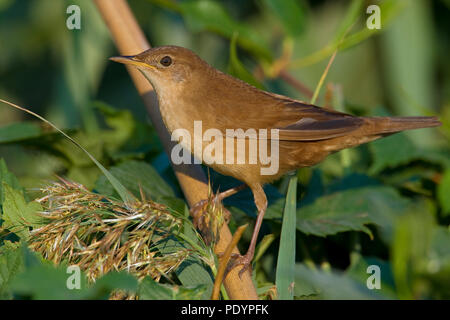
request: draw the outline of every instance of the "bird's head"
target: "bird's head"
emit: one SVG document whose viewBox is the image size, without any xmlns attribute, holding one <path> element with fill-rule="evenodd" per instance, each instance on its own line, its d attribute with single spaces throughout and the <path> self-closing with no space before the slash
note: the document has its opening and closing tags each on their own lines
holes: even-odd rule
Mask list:
<svg viewBox="0 0 450 320">
<path fill-rule="evenodd" d="M 168 86 L 181 85 L 194 79 L 197 74 L 203 70 L 206 63 L 202 60 L 194 53 L 186 48 L 175 46 L 163 46 L 149 49 L 137 55 L 131 56 L 121 56 L 111 57 L 110 60 L 121 63 L 137 67 L 151 83 L 156 90 Z"/>
</svg>

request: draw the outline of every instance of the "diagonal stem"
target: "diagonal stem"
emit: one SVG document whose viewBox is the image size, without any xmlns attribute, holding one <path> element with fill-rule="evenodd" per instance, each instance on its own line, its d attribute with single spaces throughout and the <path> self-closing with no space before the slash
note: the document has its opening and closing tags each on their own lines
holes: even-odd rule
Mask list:
<svg viewBox="0 0 450 320">
<path fill-rule="evenodd" d="M 226 270 L 234 248 L 236 247 L 243 233 L 248 225 L 246 224 L 239 227 L 234 234 L 231 242 L 230 242 L 221 259 L 218 271 L 215 280 L 213 290 L 211 297 L 211 300 L 219 300 L 219 293 L 222 282 L 225 275 Z"/>
<path fill-rule="evenodd" d="M 102 15 L 121 54 L 125 55 L 136 54 L 150 48 L 150 46 L 125 0 L 95 0 L 95 4 Z M 188 203 L 191 206 L 200 201 L 208 198 L 208 186 L 205 174 L 199 165 L 172 165 L 174 171 Z M 128 68 L 128 71 L 139 93 L 143 99 L 146 106 L 152 122 L 163 144 L 165 149 L 169 154 L 173 144 L 167 131 L 162 121 L 157 104 L 156 96 L 153 89 L 147 80 L 135 68 Z M 224 284 L 230 299 L 258 299 L 258 297 L 249 272 L 246 272 L 240 280 L 237 270 L 232 270 L 224 280 Z M 215 252 L 223 252 L 231 241 L 232 237 L 228 227 L 225 223 L 220 231 L 220 239 L 216 245 Z M 234 252 L 239 253 L 235 247 Z"/>
</svg>

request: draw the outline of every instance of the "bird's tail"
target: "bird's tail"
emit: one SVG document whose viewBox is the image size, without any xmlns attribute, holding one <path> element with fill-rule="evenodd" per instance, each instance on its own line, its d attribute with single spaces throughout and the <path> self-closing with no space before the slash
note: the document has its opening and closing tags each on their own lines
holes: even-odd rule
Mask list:
<svg viewBox="0 0 450 320">
<path fill-rule="evenodd" d="M 418 117 L 372 117 L 366 118 L 373 127 L 371 131 L 375 134 L 389 134 L 398 132 L 406 130 L 410 130 L 423 128 L 436 127 L 442 124 L 437 117 L 416 116 Z"/>
</svg>

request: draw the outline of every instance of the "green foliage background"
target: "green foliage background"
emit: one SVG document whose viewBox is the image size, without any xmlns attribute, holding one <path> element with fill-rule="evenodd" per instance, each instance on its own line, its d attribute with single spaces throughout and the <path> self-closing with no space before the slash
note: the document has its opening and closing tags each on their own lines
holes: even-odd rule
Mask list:
<svg viewBox="0 0 450 320">
<path fill-rule="evenodd" d="M 287 0 L 219 1 L 129 0 L 131 7 L 152 46 L 174 44 L 191 48 L 212 65 L 259 87 L 306 101 L 312 98 L 306 93 L 295 90 L 277 73 L 279 63 L 311 92 L 315 89 L 331 55 L 339 50 L 317 101 L 318 105 L 330 104 L 337 109 L 359 115 L 438 115 L 443 123 L 441 128 L 403 133 L 331 156 L 320 165 L 298 171 L 295 178 L 286 177 L 266 188 L 270 203 L 262 230 L 253 275 L 260 297 L 269 297 L 275 284 L 281 298 L 313 299 L 450 299 L 450 119 L 449 2 L 444 0 L 326 1 Z M 185 214 L 183 197 L 157 136 L 147 118 L 145 109 L 123 66 L 109 62 L 107 58 L 117 53 L 106 28 L 93 3 L 89 0 L 63 1 L 46 0 L 34 1 L 0 0 L 0 97 L 29 108 L 55 123 L 78 141 L 136 196 L 141 185 L 146 196 Z M 191 299 L 207 297 L 212 285 L 209 268 L 199 261 L 177 273 L 166 283 L 158 283 L 148 278 L 139 284 L 131 275 L 120 273 L 107 275 L 94 285 L 75 292 L 67 290 L 65 269 L 44 261 L 26 248 L 23 234 L 6 232 L 15 215 L 30 217 L 27 221 L 33 226 L 32 215 L 38 209 L 32 200 L 40 195 L 35 189 L 54 179 L 54 173 L 84 184 L 90 189 L 109 196 L 118 196 L 93 162 L 67 140 L 41 123 L 3 104 L 0 108 L 0 186 L 1 223 L 4 232 L 0 242 L 0 298 L 100 299 L 108 297 L 108 293 L 117 288 L 137 292 L 142 299 Z M 246 222 L 254 223 L 255 209 L 250 192 L 245 190 L 224 202 L 233 214 L 230 224 L 232 230 Z M 66 7 L 78 3 L 82 13 L 82 29 L 70 31 L 66 27 Z M 381 7 L 381 30 L 370 30 L 365 27 L 367 5 L 376 3 Z M 369 265 L 378 265 L 381 271 L 381 290 L 369 290 L 366 285 Z M 236 181 L 210 172 L 214 190 L 236 185 Z M 243 252 L 247 247 L 252 231 L 248 228 L 240 245 Z M 291 223 L 282 224 L 283 214 Z M 332 90 L 331 100 L 324 93 Z"/>
</svg>

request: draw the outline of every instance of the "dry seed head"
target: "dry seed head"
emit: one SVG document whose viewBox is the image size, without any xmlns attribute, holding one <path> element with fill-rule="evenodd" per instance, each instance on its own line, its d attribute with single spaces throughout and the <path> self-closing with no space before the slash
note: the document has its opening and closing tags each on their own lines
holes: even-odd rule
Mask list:
<svg viewBox="0 0 450 320">
<path fill-rule="evenodd" d="M 45 196 L 37 200 L 43 206 L 44 210 L 40 215 L 49 220 L 47 225 L 31 231 L 30 247 L 41 254 L 47 259 L 57 263 L 64 261 L 72 265 L 77 265 L 86 272 L 89 280 L 93 281 L 100 276 L 110 271 L 119 271 L 124 270 L 136 275 L 139 279 L 149 276 L 156 280 L 176 269 L 189 255 L 195 253 L 191 250 L 176 248 L 176 251 L 161 254 L 157 247 L 163 240 L 179 231 L 182 225 L 182 220 L 174 215 L 166 206 L 144 199 L 127 206 L 120 202 L 90 191 L 80 184 L 61 179 L 41 189 Z"/>
</svg>

